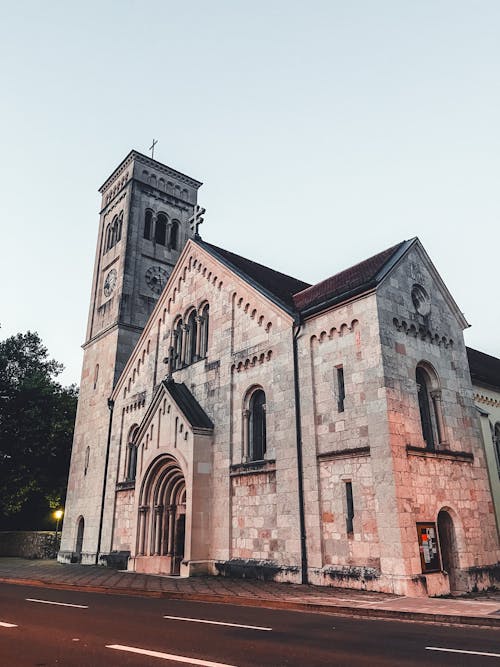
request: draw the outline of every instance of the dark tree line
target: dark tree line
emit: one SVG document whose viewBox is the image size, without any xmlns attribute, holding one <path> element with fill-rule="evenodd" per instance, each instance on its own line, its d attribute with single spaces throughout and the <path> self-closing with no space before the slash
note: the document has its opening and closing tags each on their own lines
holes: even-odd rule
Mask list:
<svg viewBox="0 0 500 667">
<path fill-rule="evenodd" d="M 63 369 L 63 365 L 49 358 L 48 352 L 37 333 L 29 332 L 9 337 L 0 343 L 0 529 L 40 529 L 53 527 L 51 511 L 62 506 L 65 497 L 78 392 L 76 386 L 64 387 L 55 380 Z"/>
</svg>

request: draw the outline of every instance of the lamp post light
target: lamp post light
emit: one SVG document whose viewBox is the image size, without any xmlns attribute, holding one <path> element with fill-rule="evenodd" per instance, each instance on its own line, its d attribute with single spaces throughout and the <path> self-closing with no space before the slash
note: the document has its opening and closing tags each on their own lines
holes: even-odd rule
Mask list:
<svg viewBox="0 0 500 667">
<path fill-rule="evenodd" d="M 63 515 L 63 511 L 59 509 L 54 512 L 54 516 L 56 520 L 55 542 L 56 550 L 57 548 L 57 542 L 59 526 L 59 523 Z"/>
</svg>

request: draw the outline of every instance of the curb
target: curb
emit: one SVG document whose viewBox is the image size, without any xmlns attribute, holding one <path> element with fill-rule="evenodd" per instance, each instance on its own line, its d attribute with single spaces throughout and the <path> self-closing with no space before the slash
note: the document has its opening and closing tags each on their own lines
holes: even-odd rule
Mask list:
<svg viewBox="0 0 500 667">
<path fill-rule="evenodd" d="M 297 602 L 289 600 L 279 600 L 273 599 L 198 593 L 186 593 L 175 591 L 150 591 L 138 589 L 129 589 L 112 588 L 104 586 L 68 584 L 60 582 L 50 582 L 39 580 L 10 578 L 0 577 L 0 583 L 66 590 L 77 590 L 81 592 L 87 592 L 127 596 L 204 602 L 242 606 L 326 614 L 355 618 L 417 622 L 463 626 L 472 626 L 494 628 L 500 628 L 500 617 L 480 616 L 461 616 L 446 614 L 434 614 L 426 612 L 410 612 L 410 611 L 355 607 L 307 602 Z"/>
</svg>

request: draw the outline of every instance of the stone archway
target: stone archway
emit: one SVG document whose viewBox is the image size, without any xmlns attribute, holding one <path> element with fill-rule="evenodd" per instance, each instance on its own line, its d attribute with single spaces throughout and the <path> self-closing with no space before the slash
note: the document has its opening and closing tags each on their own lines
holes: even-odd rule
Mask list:
<svg viewBox="0 0 500 667">
<path fill-rule="evenodd" d="M 456 593 L 463 592 L 465 589 L 461 580 L 459 564 L 459 558 L 457 538 L 454 522 L 450 513 L 445 509 L 441 509 L 437 518 L 437 524 L 443 569 L 448 575 L 450 590 L 451 593 Z"/>
<path fill-rule="evenodd" d="M 144 478 L 140 495 L 137 529 L 137 549 L 135 561 L 135 571 L 162 573 L 174 575 L 179 575 L 185 550 L 186 500 L 186 485 L 184 475 L 178 462 L 174 457 L 167 455 L 159 458 L 151 465 Z"/>
<path fill-rule="evenodd" d="M 82 558 L 82 554 L 84 531 L 84 517 L 80 516 L 77 523 L 77 531 L 75 547 L 75 554 L 77 563 L 81 563 Z"/>
</svg>

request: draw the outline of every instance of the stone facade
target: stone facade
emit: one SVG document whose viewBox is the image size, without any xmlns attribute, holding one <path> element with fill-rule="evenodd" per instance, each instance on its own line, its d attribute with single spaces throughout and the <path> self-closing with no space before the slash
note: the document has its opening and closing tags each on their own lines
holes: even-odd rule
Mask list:
<svg viewBox="0 0 500 667">
<path fill-rule="evenodd" d="M 55 559 L 59 550 L 60 540 L 60 533 L 57 537 L 57 544 L 56 541 L 56 534 L 52 531 L 2 531 L 0 534 L 0 557 L 17 557 L 31 559 Z"/>
<path fill-rule="evenodd" d="M 192 237 L 184 217 L 183 247 L 150 314 L 146 306 L 147 284 L 142 282 L 148 261 L 163 249 L 145 247 L 146 216 L 158 191 L 142 181 L 144 163 L 159 175 L 169 168 L 132 153 L 137 182 L 124 182 L 115 197 L 129 188 L 131 200 L 118 272 L 114 324 L 94 332 L 92 318 L 99 309 L 109 263 L 101 270 L 102 249 L 97 261 L 60 560 L 123 559 L 131 570 L 189 575 L 207 572 L 356 587 L 415 595 L 432 595 L 492 585 L 499 553 L 493 508 L 462 332 L 467 324 L 418 240 L 405 242 L 313 288 Z M 114 200 L 106 194 L 127 169 L 127 160 L 103 187 L 105 210 Z M 106 368 L 101 384 L 93 382 L 92 372 L 97 364 Z M 187 201 L 194 207 L 196 188 L 191 187 Z M 100 238 L 106 227 L 101 216 Z M 90 461 L 85 457 L 92 442 Z"/>
</svg>

